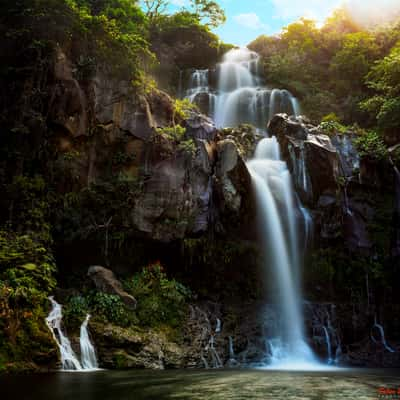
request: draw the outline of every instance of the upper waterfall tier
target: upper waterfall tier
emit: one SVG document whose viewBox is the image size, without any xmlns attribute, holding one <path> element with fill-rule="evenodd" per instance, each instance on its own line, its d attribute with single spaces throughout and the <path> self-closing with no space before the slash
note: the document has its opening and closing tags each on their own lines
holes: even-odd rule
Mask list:
<svg viewBox="0 0 400 400">
<path fill-rule="evenodd" d="M 245 122 L 251 124 L 264 131 L 268 122 L 275 114 L 283 112 L 293 115 L 298 115 L 300 111 L 298 101 L 289 91 L 285 90 L 268 88 L 262 84 L 261 72 L 261 63 L 259 55 L 246 48 L 239 48 L 230 51 L 224 55 L 222 62 L 217 65 L 214 73 L 216 83 L 213 87 L 210 83 L 210 77 L 211 71 L 205 70 L 195 70 L 190 77 L 189 86 L 186 92 L 186 97 L 200 106 L 203 111 L 213 118 L 217 127 L 233 127 Z"/>
</svg>

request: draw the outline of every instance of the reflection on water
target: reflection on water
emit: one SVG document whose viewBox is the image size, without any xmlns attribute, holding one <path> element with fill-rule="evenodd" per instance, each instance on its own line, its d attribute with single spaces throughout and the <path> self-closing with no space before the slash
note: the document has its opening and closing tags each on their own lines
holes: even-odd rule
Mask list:
<svg viewBox="0 0 400 400">
<path fill-rule="evenodd" d="M 256 399 L 302 399 L 319 400 L 340 399 L 375 400 L 384 397 L 379 397 L 379 388 L 399 389 L 400 385 L 400 370 L 351 370 L 316 372 L 292 372 L 248 370 L 190 371 L 131 371 L 118 372 L 102 371 L 92 373 L 58 373 L 42 375 L 10 377 L 0 377 L 1 399 L 30 400 L 113 400 L 205 399 L 209 400 Z"/>
</svg>

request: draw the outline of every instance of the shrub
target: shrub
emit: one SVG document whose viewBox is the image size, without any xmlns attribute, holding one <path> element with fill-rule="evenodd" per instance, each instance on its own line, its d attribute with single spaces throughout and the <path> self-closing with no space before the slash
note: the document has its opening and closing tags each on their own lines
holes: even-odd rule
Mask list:
<svg viewBox="0 0 400 400">
<path fill-rule="evenodd" d="M 319 128 L 328 134 L 343 134 L 347 132 L 348 128 L 336 120 L 330 119 L 332 120 L 326 119 L 328 116 L 324 118 L 324 119 L 319 126 Z"/>
<path fill-rule="evenodd" d="M 53 344 L 50 339 L 50 334 L 45 325 L 44 320 L 48 294 L 54 289 L 56 283 L 53 275 L 55 271 L 55 264 L 49 251 L 45 248 L 30 235 L 20 235 L 2 230 L 0 234 L 0 356 L 11 361 L 31 360 L 36 353 L 44 353 L 52 348 Z"/>
<path fill-rule="evenodd" d="M 185 138 L 186 128 L 185 128 L 178 124 L 171 127 L 160 128 L 155 131 L 160 135 L 162 135 L 169 140 L 173 141 L 176 146 L 178 150 L 190 155 L 192 157 L 194 157 L 196 153 L 196 145 L 192 138 Z"/>
<path fill-rule="evenodd" d="M 340 123 L 340 118 L 334 113 L 332 112 L 326 115 L 322 118 L 322 122 L 329 122 Z"/>
<path fill-rule="evenodd" d="M 362 135 L 357 138 L 354 142 L 358 150 L 361 157 L 368 157 L 373 159 L 380 160 L 385 159 L 388 155 L 388 151 L 381 137 L 374 131 L 370 131 Z"/>
<path fill-rule="evenodd" d="M 136 322 L 136 319 L 134 313 L 128 310 L 124 304 L 119 296 L 108 294 L 101 292 L 95 292 L 90 294 L 88 299 L 90 307 L 90 311 L 92 312 L 94 317 L 102 320 L 107 321 L 120 326 L 126 327 Z"/>
<path fill-rule="evenodd" d="M 137 315 L 139 319 L 144 325 L 151 326 L 156 326 L 162 324 L 166 324 L 176 328 L 180 323 L 185 314 L 185 307 L 187 299 L 190 297 L 190 291 L 183 285 L 178 282 L 174 279 L 168 279 L 160 263 L 156 262 L 143 269 L 142 271 L 129 280 L 125 281 L 126 290 L 130 292 L 138 301 Z"/>
<path fill-rule="evenodd" d="M 66 325 L 70 327 L 76 328 L 80 326 L 85 317 L 89 312 L 89 307 L 88 302 L 86 298 L 82 296 L 73 296 L 69 298 L 69 299 L 67 304 L 63 307 L 63 319 Z"/>
</svg>

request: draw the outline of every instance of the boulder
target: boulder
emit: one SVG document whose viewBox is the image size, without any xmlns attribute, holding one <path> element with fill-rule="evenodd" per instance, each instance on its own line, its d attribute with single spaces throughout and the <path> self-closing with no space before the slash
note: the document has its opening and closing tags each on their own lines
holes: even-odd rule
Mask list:
<svg viewBox="0 0 400 400">
<path fill-rule="evenodd" d="M 340 162 L 338 154 L 327 135 L 319 134 L 317 135 L 309 135 L 307 140 L 304 142 L 305 154 L 305 162 L 307 171 L 309 175 L 313 192 L 314 201 L 318 201 L 320 196 L 325 193 L 329 193 L 334 194 L 338 189 L 338 180 L 340 176 Z"/>
<path fill-rule="evenodd" d="M 302 120 L 299 120 L 294 117 L 290 117 L 286 114 L 276 114 L 271 120 L 268 125 L 268 130 L 270 134 L 276 136 L 281 146 L 282 156 L 285 160 L 289 160 L 289 152 L 288 148 L 289 142 L 289 138 L 303 141 L 307 139 L 308 135 L 308 128 Z"/>
<path fill-rule="evenodd" d="M 240 192 L 243 190 L 243 185 L 250 189 L 251 181 L 249 173 L 243 161 L 239 155 L 237 147 L 233 140 L 226 139 L 218 142 L 217 145 L 217 157 L 216 174 L 224 202 L 224 204 L 230 211 L 239 212 L 242 202 L 242 197 Z"/>
<path fill-rule="evenodd" d="M 214 140 L 217 132 L 216 128 L 212 120 L 206 116 L 202 114 L 195 112 L 191 112 L 188 118 L 184 122 L 184 126 L 186 129 L 186 133 L 187 137 L 194 139 L 200 139 L 210 141 Z"/>
<path fill-rule="evenodd" d="M 179 346 L 175 343 L 170 341 L 164 333 L 154 331 L 150 329 L 145 331 L 135 327 L 125 328 L 119 327 L 109 324 L 101 324 L 94 321 L 91 325 L 91 331 L 93 335 L 100 364 L 102 367 L 110 369 L 124 369 L 128 368 L 141 369 L 154 369 L 158 370 L 166 368 L 184 368 L 184 359 L 187 349 L 183 346 Z"/>
<path fill-rule="evenodd" d="M 99 266 L 91 266 L 88 271 L 88 275 L 92 280 L 99 291 L 109 294 L 119 296 L 126 306 L 133 310 L 136 309 L 137 302 L 135 298 L 126 292 L 123 288 L 121 282 L 117 279 L 112 271 L 106 268 Z"/>
</svg>

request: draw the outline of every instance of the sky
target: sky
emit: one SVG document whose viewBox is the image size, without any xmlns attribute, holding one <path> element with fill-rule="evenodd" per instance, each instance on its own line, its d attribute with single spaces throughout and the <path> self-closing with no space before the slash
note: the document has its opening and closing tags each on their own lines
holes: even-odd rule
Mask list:
<svg viewBox="0 0 400 400">
<path fill-rule="evenodd" d="M 225 42 L 243 46 L 247 44 L 262 34 L 272 35 L 280 32 L 282 28 L 304 16 L 314 19 L 320 24 L 337 8 L 344 3 L 355 16 L 359 18 L 361 23 L 373 18 L 384 19 L 393 15 L 394 10 L 400 11 L 400 0 L 279 0 L 216 0 L 226 12 L 227 22 L 213 31 Z M 175 5 L 171 6 L 176 9 L 186 4 L 189 0 L 169 0 Z"/>
</svg>

